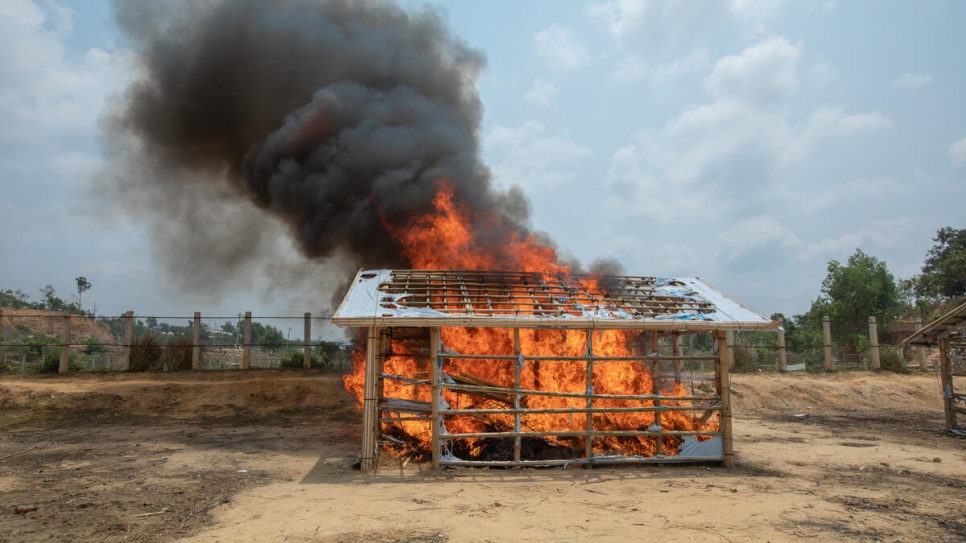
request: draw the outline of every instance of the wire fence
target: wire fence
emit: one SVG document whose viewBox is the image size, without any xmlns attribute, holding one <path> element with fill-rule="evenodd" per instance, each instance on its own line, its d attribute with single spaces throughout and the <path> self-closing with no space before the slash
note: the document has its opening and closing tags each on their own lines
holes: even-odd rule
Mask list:
<svg viewBox="0 0 966 543">
<path fill-rule="evenodd" d="M 346 371 L 352 368 L 351 354 L 354 344 L 346 339 L 339 328 L 332 326 L 329 318 L 307 314 L 297 317 L 280 316 L 255 317 L 248 313 L 231 316 L 140 316 L 130 312 L 117 317 L 90 317 L 47 311 L 5 308 L 0 313 L 0 373 L 18 373 L 27 374 L 93 371 L 155 371 L 293 368 L 319 368 Z"/>
<path fill-rule="evenodd" d="M 131 312 L 115 317 L 90 317 L 48 311 L 3 308 L 0 312 L 0 373 L 57 373 L 91 371 L 158 371 L 281 368 L 323 368 L 342 371 L 352 370 L 352 352 L 356 347 L 329 318 L 310 315 L 257 317 L 245 312 L 230 316 L 140 316 Z M 777 331 L 738 331 L 729 334 L 732 350 L 731 366 L 733 372 L 790 371 L 889 370 L 896 371 L 925 370 L 937 367 L 939 357 L 922 347 L 902 347 L 901 342 L 922 326 L 920 322 L 894 323 L 880 330 L 872 318 L 867 326 L 833 322 L 825 318 L 822 330 L 796 328 L 792 322 Z M 676 352 L 686 355 L 711 354 L 715 346 L 711 332 L 668 337 L 661 342 L 661 351 Z M 697 367 L 687 369 L 707 371 L 711 368 Z"/>
</svg>

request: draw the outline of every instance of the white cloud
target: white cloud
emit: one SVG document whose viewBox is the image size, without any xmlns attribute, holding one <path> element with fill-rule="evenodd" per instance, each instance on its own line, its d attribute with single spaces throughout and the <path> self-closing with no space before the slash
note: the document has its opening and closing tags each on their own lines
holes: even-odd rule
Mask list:
<svg viewBox="0 0 966 543">
<path fill-rule="evenodd" d="M 738 220 L 733 226 L 717 234 L 718 256 L 716 260 L 738 269 L 763 268 L 781 264 L 787 261 L 792 248 L 802 245 L 802 241 L 772 216 L 758 216 Z"/>
<path fill-rule="evenodd" d="M 782 37 L 765 40 L 747 48 L 739 55 L 730 55 L 718 60 L 711 74 L 704 82 L 714 97 L 733 99 L 757 105 L 772 104 L 782 102 L 791 96 L 798 86 L 797 66 L 801 50 Z"/>
<path fill-rule="evenodd" d="M 812 67 L 805 79 L 813 88 L 823 89 L 827 87 L 836 81 L 839 76 L 837 71 L 832 66 L 830 62 L 821 62 Z"/>
<path fill-rule="evenodd" d="M 952 167 L 957 170 L 962 170 L 966 169 L 966 136 L 951 145 L 948 150 Z"/>
<path fill-rule="evenodd" d="M 568 28 L 552 25 L 551 27 L 537 33 L 534 39 L 534 48 L 537 55 L 545 60 L 553 69 L 563 71 L 572 71 L 582 68 L 590 62 L 591 57 L 585 45 L 576 38 Z"/>
<path fill-rule="evenodd" d="M 892 82 L 892 86 L 905 89 L 914 90 L 927 86 L 933 82 L 932 76 L 928 74 L 921 74 L 905 73 Z"/>
<path fill-rule="evenodd" d="M 504 185 L 519 185 L 525 189 L 553 187 L 564 183 L 575 177 L 574 169 L 584 159 L 594 154 L 590 148 L 574 142 L 565 134 L 549 134 L 545 126 L 535 120 L 531 120 L 515 126 L 496 125 L 484 136 L 484 146 L 487 154 L 493 158 L 488 161 L 491 165 L 497 182 Z"/>
<path fill-rule="evenodd" d="M 92 49 L 77 58 L 69 54 L 63 42 L 70 35 L 72 11 L 52 2 L 42 3 L 43 7 L 24 0 L 9 0 L 0 6 L 0 48 L 9 53 L 0 57 L 0 119 L 0 161 L 17 163 L 22 169 L 40 171 L 51 158 L 62 152 L 86 152 L 96 156 L 95 139 L 97 120 L 105 95 L 122 85 L 127 58 L 98 49 Z"/>
<path fill-rule="evenodd" d="M 812 261 L 827 261 L 831 259 L 842 260 L 851 255 L 857 248 L 861 248 L 870 254 L 886 248 L 896 247 L 909 243 L 910 233 L 915 231 L 915 221 L 908 217 L 901 217 L 893 219 L 873 221 L 861 229 L 843 234 L 835 238 L 829 238 L 810 244 L 799 254 L 794 258 L 794 262 L 801 263 Z"/>
<path fill-rule="evenodd" d="M 707 77 L 705 87 L 711 97 L 709 102 L 688 107 L 659 127 L 642 130 L 612 156 L 608 182 L 622 195 L 609 200 L 613 210 L 670 225 L 682 216 L 699 216 L 711 222 L 722 220 L 730 223 L 761 215 L 763 209 L 797 195 L 799 189 L 789 185 L 788 178 L 794 167 L 808 159 L 820 144 L 883 129 L 891 124 L 888 117 L 878 112 L 849 113 L 843 107 L 829 106 L 819 108 L 801 122 L 792 116 L 789 107 L 799 81 L 800 48 L 781 38 L 770 38 L 747 47 L 742 53 L 721 58 Z"/>
<path fill-rule="evenodd" d="M 558 89 L 553 83 L 545 81 L 541 79 L 535 79 L 532 84 L 530 89 L 527 93 L 524 98 L 529 104 L 539 107 L 545 107 L 555 100 L 560 93 Z"/>
<path fill-rule="evenodd" d="M 774 0 L 731 0 L 707 2 L 684 2 L 676 0 L 616 0 L 591 7 L 590 15 L 605 22 L 614 41 L 618 56 L 615 74 L 618 78 L 631 81 L 643 79 L 654 80 L 703 70 L 706 66 L 695 61 L 708 58 L 707 51 L 721 36 L 736 32 L 752 36 L 762 34 L 764 23 L 775 14 L 782 2 Z"/>
</svg>

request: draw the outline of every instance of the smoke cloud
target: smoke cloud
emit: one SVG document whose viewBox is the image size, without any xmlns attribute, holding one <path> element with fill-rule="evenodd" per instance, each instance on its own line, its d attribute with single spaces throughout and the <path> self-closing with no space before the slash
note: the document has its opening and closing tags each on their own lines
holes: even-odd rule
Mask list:
<svg viewBox="0 0 966 543">
<path fill-rule="evenodd" d="M 158 261 L 179 289 L 216 295 L 271 272 L 275 287 L 317 291 L 324 273 L 340 277 L 326 286 L 332 291 L 358 267 L 407 266 L 385 224 L 404 224 L 412 216 L 428 212 L 440 179 L 452 182 L 455 199 L 475 212 L 498 214 L 508 232 L 479 232 L 496 244 L 512 231 L 527 236 L 529 207 L 520 190 L 496 191 L 480 158 L 478 134 L 482 112 L 474 81 L 486 62 L 483 55 L 451 35 L 435 10 L 409 11 L 382 1 L 257 0 L 171 1 L 159 2 L 119 1 L 114 5 L 118 23 L 138 56 L 140 74 L 104 118 L 114 153 L 101 185 L 126 209 L 148 220 Z"/>
</svg>

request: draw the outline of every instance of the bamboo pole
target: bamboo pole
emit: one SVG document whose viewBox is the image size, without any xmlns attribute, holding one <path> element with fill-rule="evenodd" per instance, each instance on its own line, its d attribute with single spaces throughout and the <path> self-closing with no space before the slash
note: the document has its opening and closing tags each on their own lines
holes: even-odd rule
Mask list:
<svg viewBox="0 0 966 543">
<path fill-rule="evenodd" d="M 671 436 L 725 436 L 723 431 L 691 431 L 685 430 L 663 431 L 633 430 L 597 430 L 589 432 L 585 430 L 561 430 L 561 431 L 481 432 L 458 433 L 448 434 L 449 438 L 455 439 L 470 438 L 493 438 L 526 437 L 575 437 L 579 438 L 596 437 L 648 437 Z"/>
<path fill-rule="evenodd" d="M 877 326 L 876 317 L 872 316 L 869 319 L 869 328 L 870 348 L 872 369 L 877 371 L 881 369 L 881 363 L 879 345 L 879 340 L 877 330 Z"/>
<path fill-rule="evenodd" d="M 452 390 L 515 395 L 539 395 L 570 398 L 592 398 L 596 400 L 624 400 L 647 401 L 659 400 L 678 401 L 698 401 L 718 398 L 704 396 L 673 396 L 648 394 L 642 395 L 596 394 L 576 393 L 521 389 L 517 390 L 506 388 L 475 385 L 453 384 L 440 383 L 441 388 Z"/>
<path fill-rule="evenodd" d="M 251 311 L 246 311 L 244 319 L 243 340 L 243 369 L 250 369 L 251 365 L 251 341 L 252 319 L 252 315 Z"/>
<path fill-rule="evenodd" d="M 954 410 L 953 383 L 953 378 L 951 374 L 951 366 L 948 354 L 949 342 L 947 338 L 939 338 L 940 374 L 946 429 L 955 429 L 956 417 Z"/>
<path fill-rule="evenodd" d="M 783 319 L 779 318 L 778 321 L 779 327 L 777 330 L 778 352 L 777 365 L 776 370 L 783 371 L 787 368 L 787 356 L 784 323 Z"/>
<path fill-rule="evenodd" d="M 710 406 L 666 406 L 643 405 L 636 407 L 597 407 L 590 409 L 583 407 L 544 408 L 525 408 L 515 409 L 483 408 L 449 409 L 443 412 L 442 416 L 473 415 L 485 415 L 534 414 L 569 414 L 590 412 L 596 414 L 660 412 L 695 411 L 720 411 L 720 405 Z M 395 412 L 425 413 L 431 411 L 427 408 L 418 407 L 399 408 L 394 406 L 384 410 Z"/>
<path fill-rule="evenodd" d="M 431 419 L 430 423 L 432 455 L 432 465 L 433 469 L 439 469 L 440 465 L 440 432 L 441 428 L 440 411 L 440 397 L 441 393 L 440 384 L 439 350 L 440 340 L 440 327 L 432 327 L 429 329 L 430 337 L 430 370 L 431 392 Z"/>
<path fill-rule="evenodd" d="M 518 328 L 513 328 L 513 342 L 514 354 L 517 358 L 514 362 L 514 390 L 519 390 L 521 385 L 521 374 L 524 364 L 524 360 L 521 354 L 520 333 Z M 514 430 L 518 432 L 521 430 L 520 394 L 514 394 Z M 518 463 L 521 459 L 521 451 L 522 441 L 519 436 L 514 439 L 514 461 Z"/>
<path fill-rule="evenodd" d="M 201 357 L 201 312 L 194 312 L 192 332 L 192 370 L 196 371 L 200 369 Z"/>
<path fill-rule="evenodd" d="M 722 434 L 723 454 L 725 467 L 733 467 L 734 463 L 732 421 L 732 416 L 730 400 L 730 370 L 728 362 L 729 358 L 729 346 L 725 334 L 718 333 L 719 360 L 717 365 L 720 369 L 719 373 L 719 392 L 721 399 L 721 422 L 720 426 Z"/>
<path fill-rule="evenodd" d="M 826 371 L 831 372 L 835 370 L 834 362 L 832 354 L 832 345 L 830 325 L 830 316 L 824 316 L 822 320 L 823 328 L 824 357 L 825 369 Z"/>
<path fill-rule="evenodd" d="M 656 360 L 665 361 L 675 359 L 683 361 L 712 361 L 717 360 L 717 356 L 705 355 L 682 355 L 674 357 L 659 355 L 625 356 L 604 356 L 594 356 L 596 362 L 627 361 L 651 361 Z M 448 353 L 445 358 L 452 359 L 483 360 L 515 360 L 517 357 L 513 355 L 474 355 L 468 354 Z M 530 361 L 585 361 L 589 358 L 585 356 L 527 356 L 526 359 Z"/>
<path fill-rule="evenodd" d="M 311 368 L 311 351 L 312 347 L 311 336 L 311 313 L 307 311 L 304 315 L 303 365 L 303 369 L 307 369 Z"/>
<path fill-rule="evenodd" d="M 366 349 L 366 366 L 363 411 L 362 449 L 360 457 L 360 470 L 366 473 L 374 471 L 376 464 L 376 444 L 375 437 L 379 426 L 378 419 L 378 400 L 376 388 L 379 370 L 378 364 L 381 328 L 373 326 L 369 328 Z"/>
<path fill-rule="evenodd" d="M 681 354 L 683 346 L 683 339 L 681 335 L 676 332 L 672 333 L 672 350 L 673 370 L 674 380 L 675 384 L 680 384 L 682 380 L 681 365 L 681 360 L 677 358 Z"/>
<path fill-rule="evenodd" d="M 586 400 L 586 430 L 588 435 L 585 439 L 585 456 L 591 468 L 594 464 L 593 439 L 593 398 L 588 397 Z M 594 369 L 593 346 L 593 330 L 587 330 L 585 333 L 586 357 L 587 355 L 586 370 L 586 391 L 588 395 L 593 393 L 594 387 L 594 382 L 593 373 Z"/>
<path fill-rule="evenodd" d="M 58 372 L 64 374 L 69 372 L 69 358 L 70 336 L 70 315 L 66 313 L 62 315 L 63 325 L 61 339 L 59 365 Z"/>
<path fill-rule="evenodd" d="M 134 332 L 134 311 L 127 311 L 125 315 L 125 324 L 124 347 L 125 352 L 122 358 L 122 364 L 121 371 L 130 371 L 130 366 L 132 349 Z"/>
</svg>

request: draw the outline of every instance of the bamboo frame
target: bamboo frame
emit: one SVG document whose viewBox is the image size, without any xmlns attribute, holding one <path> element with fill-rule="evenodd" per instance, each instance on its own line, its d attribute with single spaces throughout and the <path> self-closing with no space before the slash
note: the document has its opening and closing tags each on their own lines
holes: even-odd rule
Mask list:
<svg viewBox="0 0 966 543">
<path fill-rule="evenodd" d="M 585 464 L 590 466 L 620 462 L 720 461 L 729 466 L 734 465 L 730 399 L 730 359 L 733 345 L 725 338 L 736 330 L 776 329 L 776 324 L 695 279 L 660 279 L 644 277 L 562 278 L 530 273 L 433 270 L 379 270 L 360 273 L 332 322 L 341 326 L 368 327 L 363 415 L 362 470 L 372 471 L 376 468 L 380 437 L 392 442 L 391 433 L 382 434 L 383 425 L 418 420 L 429 424 L 432 468 L 460 465 L 515 466 Z M 441 327 L 501 328 L 513 331 L 512 354 L 458 354 L 442 347 Z M 585 337 L 584 353 L 578 356 L 526 356 L 521 353 L 520 330 L 581 330 Z M 652 386 L 645 394 L 596 394 L 594 374 L 608 363 L 631 363 L 650 374 Z M 671 380 L 680 385 L 682 361 L 713 361 L 716 391 L 708 395 L 674 396 L 660 394 Z M 584 392 L 540 391 L 540 365 L 545 363 L 574 364 L 568 371 L 584 372 Z M 640 332 L 647 340 L 630 356 L 607 356 L 596 353 L 594 331 L 617 330 Z M 456 459 L 452 453 L 455 440 L 501 438 L 512 439 L 512 452 L 501 448 L 496 461 Z M 407 369 L 403 376 L 383 374 L 384 360 L 395 356 L 388 337 L 398 331 L 393 337 L 425 341 L 428 333 L 429 352 L 397 353 L 416 362 L 418 370 Z M 565 448 L 580 457 L 560 462 L 524 458 L 523 438 L 564 438 Z M 683 436 L 714 436 L 722 440 L 709 449 L 716 458 L 669 455 Z M 713 332 L 717 352 L 707 356 L 683 355 L 680 340 L 683 334 Z M 421 389 L 418 401 L 384 397 L 384 379 Z M 452 433 L 445 425 L 452 417 L 493 418 L 474 432 Z M 610 415 L 650 413 L 640 427 L 603 429 Z M 503 372 L 498 384 L 471 374 L 472 360 L 496 363 Z M 548 431 L 528 428 L 534 415 L 571 416 L 570 423 Z M 551 396 L 567 407 L 524 408 L 533 396 Z M 628 449 L 611 437 L 635 436 L 654 441 L 643 448 Z M 474 397 L 463 409 L 443 402 L 443 393 L 450 404 L 455 393 Z M 646 451 L 654 457 L 602 455 L 603 450 Z M 687 413 L 698 424 L 679 423 L 668 413 Z M 534 385 L 524 389 L 520 379 L 528 362 L 527 379 L 535 378 Z M 670 338 L 669 355 L 660 353 L 661 337 Z M 719 427 L 702 426 L 716 413 Z M 703 428 L 693 432 L 664 428 Z M 621 407 L 608 407 L 619 400 Z"/>
<path fill-rule="evenodd" d="M 729 395 L 727 364 L 730 349 L 723 332 L 716 335 L 718 352 L 711 356 L 683 356 L 673 344 L 671 357 L 657 353 L 658 335 L 651 333 L 646 354 L 624 357 L 598 357 L 594 351 L 593 330 L 585 330 L 585 356 L 525 356 L 520 353 L 520 330 L 512 329 L 514 355 L 477 355 L 441 352 L 440 328 L 430 327 L 429 332 L 429 380 L 382 374 L 384 362 L 381 354 L 388 352 L 386 330 L 370 328 L 367 350 L 366 390 L 365 394 L 362 469 L 370 472 L 376 469 L 378 438 L 382 425 L 410 421 L 428 421 L 430 425 L 432 468 L 464 466 L 523 467 L 579 464 L 589 466 L 620 463 L 722 462 L 727 466 L 733 465 L 733 449 L 731 433 Z M 660 393 L 660 362 L 678 363 L 687 360 L 714 360 L 717 390 L 715 395 L 668 396 Z M 634 395 L 594 393 L 594 365 L 607 361 L 635 361 L 649 366 L 655 385 L 649 394 Z M 560 392 L 520 388 L 520 371 L 527 362 L 539 363 L 545 361 L 584 363 L 586 391 L 582 392 Z M 497 360 L 513 363 L 513 388 L 494 386 L 481 379 L 452 376 L 444 381 L 442 369 L 446 360 Z M 443 441 L 469 439 L 508 438 L 513 440 L 513 460 L 466 460 L 443 454 Z M 522 438 L 571 438 L 583 440 L 583 456 L 566 460 L 544 460 L 522 457 Z M 652 457 L 600 455 L 593 450 L 595 440 L 614 437 L 642 437 L 654 439 L 658 452 Z M 664 438 L 671 437 L 697 436 L 720 437 L 722 441 L 722 457 L 665 455 Z M 513 416 L 513 431 L 458 432 L 442 431 L 446 419 L 459 416 L 484 417 L 492 415 Z M 661 414 L 670 412 L 703 412 L 702 421 L 717 413 L 721 422 L 718 430 L 665 430 L 661 425 Z M 568 415 L 585 414 L 586 422 L 583 429 L 564 429 L 553 431 L 526 430 L 522 426 L 524 415 Z M 595 416 L 619 413 L 649 413 L 654 413 L 655 424 L 646 429 L 594 429 Z M 392 379 L 414 386 L 430 386 L 431 402 L 381 397 L 382 379 Z M 442 393 L 446 390 L 489 398 L 498 398 L 506 407 L 492 408 L 441 408 Z M 549 396 L 574 400 L 579 404 L 573 407 L 523 408 L 519 400 L 525 396 Z M 640 404 L 632 406 L 604 407 L 594 404 L 598 400 L 632 400 Z M 668 402 L 697 402 L 691 405 L 664 405 Z"/>
</svg>

